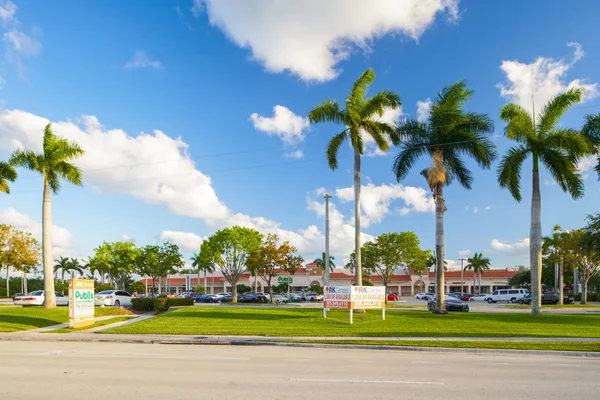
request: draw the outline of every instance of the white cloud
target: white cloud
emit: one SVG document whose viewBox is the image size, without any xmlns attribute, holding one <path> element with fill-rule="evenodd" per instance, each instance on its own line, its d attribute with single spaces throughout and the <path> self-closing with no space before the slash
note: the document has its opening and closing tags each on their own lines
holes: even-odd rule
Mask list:
<svg viewBox="0 0 600 400">
<path fill-rule="evenodd" d="M 4 33 L 4 41 L 8 43 L 14 52 L 27 56 L 34 56 L 40 53 L 42 48 L 41 42 L 36 39 L 31 37 L 24 33 L 18 30 L 12 30 Z"/>
<path fill-rule="evenodd" d="M 0 19 L 5 22 L 10 21 L 12 21 L 16 12 L 18 8 L 12 1 L 8 0 L 4 0 L 0 1 Z"/>
<path fill-rule="evenodd" d="M 206 239 L 196 234 L 190 232 L 186 232 L 172 231 L 167 230 L 162 232 L 159 237 L 159 241 L 167 241 L 177 245 L 183 250 L 189 252 L 198 252 L 202 243 Z"/>
<path fill-rule="evenodd" d="M 581 175 L 583 179 L 587 179 L 589 176 L 587 172 L 596 166 L 597 159 L 595 155 L 592 155 L 581 158 L 578 162 L 577 165 L 577 170 Z"/>
<path fill-rule="evenodd" d="M 294 150 L 296 151 L 289 152 L 284 154 L 284 155 L 286 158 L 295 159 L 300 159 L 304 157 L 304 154 L 302 150 Z"/>
<path fill-rule="evenodd" d="M 400 214 L 405 215 L 411 212 L 434 212 L 435 205 L 433 200 L 426 189 L 396 184 L 383 184 L 378 186 L 371 183 L 361 186 L 361 215 L 361 225 L 366 227 L 373 223 L 377 223 L 382 221 L 383 217 L 391 212 L 390 207 L 392 202 L 396 200 L 402 200 L 404 203 L 404 207 L 400 209 Z M 354 191 L 353 187 L 349 187 L 336 190 L 336 197 L 343 202 L 347 202 L 354 201 Z"/>
<path fill-rule="evenodd" d="M 140 50 L 136 50 L 134 54 L 132 59 L 125 64 L 125 69 L 129 70 L 143 68 L 160 69 L 164 68 L 160 61 L 155 60 L 151 60 L 145 52 Z"/>
<path fill-rule="evenodd" d="M 304 133 L 308 128 L 310 124 L 308 119 L 295 114 L 287 108 L 277 104 L 273 109 L 274 114 L 273 117 L 265 117 L 261 116 L 256 113 L 251 114 L 250 117 L 255 129 L 266 133 L 270 136 L 276 136 L 280 138 L 285 145 L 292 145 L 300 143 L 304 141 L 305 137 Z"/>
<path fill-rule="evenodd" d="M 36 220 L 32 219 L 29 215 L 18 212 L 15 208 L 10 207 L 0 212 L 0 221 L 5 224 L 11 225 L 20 230 L 31 233 L 41 247 L 42 241 L 42 224 Z M 66 229 L 56 225 L 52 225 L 52 234 L 53 256 L 56 258 L 60 256 L 72 256 L 76 253 L 73 247 L 74 245 L 71 233 Z"/>
<path fill-rule="evenodd" d="M 478 207 L 474 207 L 473 209 L 473 213 L 476 214 L 479 212 L 479 208 Z"/>
<path fill-rule="evenodd" d="M 577 79 L 567 82 L 565 76 L 575 63 L 581 59 L 584 53 L 580 45 L 575 42 L 570 42 L 567 46 L 575 48 L 573 60 L 569 62 L 563 59 L 555 60 L 551 58 L 539 57 L 533 62 L 529 64 L 522 63 L 516 60 L 509 61 L 504 60 L 500 67 L 506 76 L 506 82 L 497 85 L 503 97 L 522 106 L 527 110 L 532 110 L 532 94 L 535 100 L 536 109 L 540 110 L 555 96 L 567 90 L 580 87 L 585 89 L 584 100 L 588 100 L 598 96 L 597 83 L 589 83 L 585 80 Z"/>
<path fill-rule="evenodd" d="M 468 249 L 464 249 L 466 250 L 459 250 L 458 254 L 460 258 L 461 257 L 465 257 L 470 255 L 471 253 L 472 255 L 472 251 Z"/>
<path fill-rule="evenodd" d="M 449 271 L 456 271 L 456 270 L 460 271 L 460 265 L 454 260 L 449 259 L 445 259 L 445 268 Z"/>
<path fill-rule="evenodd" d="M 390 108 L 386 108 L 382 116 L 374 118 L 374 120 L 387 123 L 393 127 L 397 126 L 400 121 L 402 115 L 403 115 L 401 106 L 395 109 Z M 377 145 L 374 139 L 367 133 L 363 131 L 362 135 L 364 146 L 364 156 L 384 156 L 390 153 L 386 152 L 380 150 Z"/>
<path fill-rule="evenodd" d="M 83 116 L 76 123 L 71 121 L 53 122 L 53 129 L 57 135 L 76 141 L 87 153 L 75 162 L 83 171 L 85 185 L 102 194 L 125 194 L 153 205 L 162 205 L 172 214 L 201 219 L 212 231 L 235 225 L 251 227 L 265 234 L 276 233 L 283 240 L 287 240 L 296 246 L 301 254 L 318 255 L 324 247 L 324 235 L 312 224 L 296 231 L 284 230 L 278 222 L 262 217 L 252 217 L 232 210 L 220 200 L 211 184 L 211 178 L 198 170 L 187 152 L 188 145 L 180 138 L 172 138 L 160 131 L 155 131 L 151 134 L 142 133 L 134 137 L 119 129 L 105 129 L 94 116 Z M 0 149 L 9 152 L 17 148 L 25 148 L 41 152 L 43 128 L 50 120 L 19 110 L 0 110 Z M 354 229 L 350 220 L 346 220 L 331 201 L 332 217 L 332 252 L 342 257 L 349 255 L 353 248 Z M 315 213 L 320 218 L 324 218 L 324 201 L 318 201 L 307 198 L 307 208 Z M 418 198 L 418 193 L 410 193 L 417 188 L 406 188 L 406 196 Z M 363 233 L 363 240 L 369 240 L 373 237 Z"/>
<path fill-rule="evenodd" d="M 192 11 L 197 17 L 206 9 L 210 24 L 221 29 L 236 46 L 251 49 L 253 58 L 264 65 L 267 71 L 277 73 L 288 71 L 304 80 L 321 82 L 333 79 L 340 73 L 338 63 L 349 58 L 356 47 L 369 52 L 372 41 L 387 34 L 403 35 L 417 40 L 434 21 L 438 14 L 445 14 L 450 21 L 458 21 L 458 0 L 380 0 L 366 4 L 364 0 L 302 0 L 262 0 L 259 5 L 253 2 L 230 0 L 194 0 Z"/>
<path fill-rule="evenodd" d="M 126 242 L 130 242 L 135 243 L 135 239 L 128 235 L 124 234 L 122 234 L 121 237 L 122 240 Z"/>
<path fill-rule="evenodd" d="M 520 255 L 525 255 L 529 253 L 529 238 L 525 238 L 520 241 L 511 243 L 501 241 L 497 239 L 493 239 L 491 242 L 491 246 L 493 250 L 497 251 L 497 252 L 515 256 Z"/>
<path fill-rule="evenodd" d="M 421 122 L 426 122 L 429 117 L 431 109 L 432 103 L 432 99 L 428 98 L 424 101 L 417 101 L 417 120 Z"/>
<path fill-rule="evenodd" d="M 486 206 L 484 210 L 486 212 L 488 211 L 493 207 L 489 205 L 487 206 Z"/>
</svg>

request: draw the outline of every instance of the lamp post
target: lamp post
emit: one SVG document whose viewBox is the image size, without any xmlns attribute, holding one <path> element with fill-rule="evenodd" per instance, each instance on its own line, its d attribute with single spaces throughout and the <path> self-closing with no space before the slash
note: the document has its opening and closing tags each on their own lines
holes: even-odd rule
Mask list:
<svg viewBox="0 0 600 400">
<path fill-rule="evenodd" d="M 333 197 L 329 194 L 324 194 L 325 202 L 325 261 L 324 287 L 329 285 L 329 276 L 330 278 L 329 265 L 330 258 L 329 251 L 329 199 Z"/>
</svg>

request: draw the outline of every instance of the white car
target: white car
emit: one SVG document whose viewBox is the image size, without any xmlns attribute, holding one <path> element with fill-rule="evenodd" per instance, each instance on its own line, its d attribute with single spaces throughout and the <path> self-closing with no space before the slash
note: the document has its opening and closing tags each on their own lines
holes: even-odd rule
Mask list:
<svg viewBox="0 0 600 400">
<path fill-rule="evenodd" d="M 13 305 L 30 306 L 42 306 L 44 301 L 44 290 L 37 290 L 39 291 L 34 291 L 22 296 L 18 296 L 13 299 Z M 55 292 L 57 306 L 68 306 L 68 296 L 62 295 L 61 293 Z"/>
<path fill-rule="evenodd" d="M 477 294 L 469 299 L 470 302 L 483 302 L 487 301 L 488 294 Z"/>
<path fill-rule="evenodd" d="M 115 307 L 124 306 L 130 306 L 132 296 L 128 292 L 117 290 L 107 290 L 97 293 L 95 296 L 95 305 L 100 306 L 117 306 Z"/>
<path fill-rule="evenodd" d="M 433 298 L 434 294 L 432 293 L 418 293 L 415 297 L 415 299 L 426 300 L 430 300 Z"/>
<path fill-rule="evenodd" d="M 285 296 L 279 295 L 274 295 L 274 302 L 280 304 L 278 303 L 284 304 L 289 302 L 289 301 Z"/>
</svg>

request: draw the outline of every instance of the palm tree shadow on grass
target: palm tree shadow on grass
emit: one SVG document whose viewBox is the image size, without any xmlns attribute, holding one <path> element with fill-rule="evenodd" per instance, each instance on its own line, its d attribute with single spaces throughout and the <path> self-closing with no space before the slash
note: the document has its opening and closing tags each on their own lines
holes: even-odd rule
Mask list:
<svg viewBox="0 0 600 400">
<path fill-rule="evenodd" d="M 32 328 L 30 329 L 40 328 L 60 324 L 60 322 L 54 320 L 22 316 L 12 315 L 0 315 L 0 333 L 3 329 L 1 326 L 5 324 L 12 324 L 22 326 L 27 326 Z M 23 330 L 16 327 L 17 328 L 13 330 Z"/>
</svg>

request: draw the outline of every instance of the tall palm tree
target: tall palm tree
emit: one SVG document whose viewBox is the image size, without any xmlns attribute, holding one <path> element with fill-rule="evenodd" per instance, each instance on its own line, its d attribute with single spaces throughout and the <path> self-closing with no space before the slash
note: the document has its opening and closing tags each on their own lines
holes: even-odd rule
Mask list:
<svg viewBox="0 0 600 400">
<path fill-rule="evenodd" d="M 479 282 L 478 289 L 477 293 L 481 293 L 481 281 L 482 273 L 490 269 L 491 262 L 489 258 L 483 257 L 482 253 L 475 253 L 472 258 L 468 258 L 468 263 L 465 267 L 465 271 L 470 269 L 473 270 L 473 284 L 475 287 L 475 280 L 478 273 L 479 275 Z"/>
<path fill-rule="evenodd" d="M 586 121 L 584 126 L 582 130 L 582 134 L 590 141 L 593 147 L 593 151 L 598 155 L 596 168 L 595 169 L 598 175 L 598 180 L 600 180 L 600 113 L 595 115 L 590 115 L 586 116 Z"/>
<path fill-rule="evenodd" d="M 208 293 L 207 286 L 207 273 L 215 273 L 215 266 L 211 263 L 207 263 L 202 261 L 201 253 L 194 253 L 190 259 L 192 262 L 192 266 L 197 269 L 198 277 L 198 281 L 200 278 L 200 271 L 204 271 L 204 289 L 205 293 Z"/>
<path fill-rule="evenodd" d="M 56 302 L 52 272 L 52 242 L 51 233 L 52 229 L 51 212 L 51 193 L 57 194 L 61 186 L 59 181 L 63 179 L 76 185 L 81 185 L 82 179 L 81 169 L 68 162 L 85 154 L 77 143 L 55 136 L 49 123 L 44 129 L 43 152 L 38 154 L 32 151 L 17 150 L 11 157 L 10 162 L 14 165 L 26 168 L 39 173 L 44 177 L 42 224 L 43 238 L 42 243 L 45 297 L 44 308 L 56 308 Z"/>
<path fill-rule="evenodd" d="M 0 192 L 8 194 L 10 191 L 9 182 L 13 182 L 17 179 L 17 174 L 13 167 L 8 163 L 0 161 Z"/>
<path fill-rule="evenodd" d="M 431 166 L 423 172 L 432 191 L 436 206 L 436 273 L 435 280 L 437 297 L 434 313 L 446 313 L 443 300 L 444 284 L 444 213 L 447 209 L 443 195 L 443 188 L 455 179 L 466 189 L 471 189 L 473 178 L 471 172 L 464 162 L 461 156 L 470 156 L 480 167 L 488 169 L 496 156 L 495 146 L 488 136 L 493 132 L 494 123 L 487 115 L 463 110 L 464 104 L 473 96 L 473 91 L 468 88 L 464 80 L 443 89 L 438 95 L 431 108 L 431 112 L 426 123 L 411 118 L 404 121 L 397 129 L 397 137 L 404 140 L 393 167 L 397 180 L 402 181 L 422 155 L 428 155 L 432 161 Z"/>
<path fill-rule="evenodd" d="M 326 100 L 314 108 L 309 114 L 309 118 L 312 123 L 331 122 L 344 125 L 344 130 L 333 137 L 329 142 L 326 153 L 329 166 L 333 171 L 338 168 L 337 156 L 340 146 L 348 138 L 354 150 L 354 186 L 355 208 L 355 285 L 362 285 L 360 225 L 361 159 L 364 149 L 364 143 L 368 136 L 373 139 L 380 150 L 385 151 L 389 150 L 388 138 L 397 142 L 394 127 L 380 119 L 386 109 L 395 109 L 401 106 L 400 96 L 393 91 L 385 90 L 379 92 L 370 98 L 366 98 L 367 91 L 375 78 L 375 73 L 369 67 L 354 84 L 345 103 L 345 108 L 341 109 L 337 101 L 331 100 Z"/>
<path fill-rule="evenodd" d="M 76 258 L 71 258 L 68 263 L 68 270 L 70 271 L 71 275 L 71 279 L 74 279 L 75 272 L 77 272 L 80 276 L 83 275 L 83 269 L 81 264 L 80 266 L 79 260 Z"/>
<path fill-rule="evenodd" d="M 520 202 L 522 198 L 520 185 L 522 164 L 530 155 L 532 160 L 532 191 L 530 233 L 530 254 L 532 313 L 539 314 L 541 310 L 542 237 L 541 216 L 541 200 L 539 176 L 540 163 L 544 166 L 563 191 L 567 192 L 575 199 L 582 198 L 584 191 L 583 181 L 577 170 L 577 162 L 580 157 L 589 154 L 592 149 L 588 139 L 576 130 L 556 126 L 569 107 L 581 101 L 583 89 L 573 89 L 555 97 L 548 103 L 539 115 L 535 115 L 535 109 L 531 115 L 521 106 L 514 104 L 506 104 L 501 111 L 501 118 L 506 122 L 505 135 L 519 144 L 508 150 L 498 168 L 498 180 L 501 187 L 507 188 L 516 201 Z"/>
<path fill-rule="evenodd" d="M 321 258 L 314 259 L 314 263 L 318 265 L 323 271 L 325 271 L 326 257 L 326 255 L 324 251 Z M 330 255 L 329 258 L 329 266 L 330 272 L 334 272 L 335 266 L 334 261 L 335 257 Z"/>
<path fill-rule="evenodd" d="M 55 273 L 58 273 L 58 271 L 61 271 L 61 279 L 64 283 L 64 277 L 66 272 L 69 271 L 70 264 L 70 260 L 66 257 L 61 256 L 60 259 L 54 261 L 57 263 L 54 265 L 54 269 L 53 269 Z"/>
</svg>

